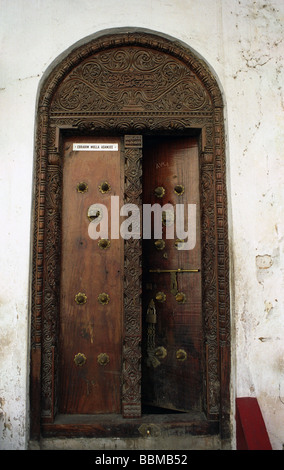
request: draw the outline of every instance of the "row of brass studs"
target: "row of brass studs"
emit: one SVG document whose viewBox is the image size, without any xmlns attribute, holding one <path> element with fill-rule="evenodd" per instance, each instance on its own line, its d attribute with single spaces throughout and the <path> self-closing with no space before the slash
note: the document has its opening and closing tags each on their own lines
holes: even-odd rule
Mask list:
<svg viewBox="0 0 284 470">
<path fill-rule="evenodd" d="M 154 355 L 159 359 L 164 359 L 167 355 L 167 350 L 163 346 L 159 346 L 154 349 Z M 181 362 L 185 361 L 187 358 L 187 354 L 185 350 L 181 349 L 179 349 L 176 353 L 176 359 Z M 160 365 L 158 364 L 154 366 L 157 367 L 155 366 Z M 154 363 L 155 365 L 155 362 Z"/>
<path fill-rule="evenodd" d="M 159 358 L 160 359 L 164 359 L 167 355 L 167 350 L 162 346 L 155 348 L 155 356 Z M 183 349 L 179 349 L 176 353 L 176 359 L 181 362 L 186 360 L 187 358 L 187 353 Z"/>
<path fill-rule="evenodd" d="M 158 292 L 155 297 L 155 300 L 161 303 L 164 303 L 166 300 L 166 294 L 163 292 Z M 178 292 L 175 296 L 176 301 L 179 303 L 185 303 L 186 299 L 186 297 L 184 293 L 180 292 Z"/>
<path fill-rule="evenodd" d="M 160 251 L 164 249 L 165 247 L 165 241 L 161 239 L 154 241 L 155 248 Z M 184 244 L 184 240 L 180 239 L 176 239 L 178 240 L 175 240 L 174 245 L 176 249 L 180 249 L 182 244 Z"/>
<path fill-rule="evenodd" d="M 111 188 L 110 184 L 106 181 L 103 181 L 98 187 L 99 191 L 103 194 L 110 192 Z M 84 193 L 88 191 L 88 184 L 85 182 L 79 182 L 77 185 L 77 191 L 81 193 Z M 174 193 L 180 196 L 180 195 L 184 194 L 185 189 L 183 185 L 177 184 L 174 188 Z M 154 193 L 157 197 L 162 198 L 165 194 L 165 188 L 160 186 L 160 187 L 155 188 Z"/>
<path fill-rule="evenodd" d="M 103 194 L 108 193 L 111 189 L 111 188 L 110 184 L 106 181 L 103 181 L 98 187 L 99 191 Z M 79 182 L 77 185 L 77 192 L 82 193 L 84 193 L 88 191 L 88 184 L 85 182 Z"/>
<path fill-rule="evenodd" d="M 160 346 L 155 349 L 155 356 L 159 359 L 164 359 L 167 355 L 167 350 L 162 346 Z M 187 358 L 187 353 L 183 349 L 179 349 L 176 353 L 176 359 L 181 362 L 186 360 Z"/>
<path fill-rule="evenodd" d="M 75 354 L 74 361 L 76 365 L 76 366 L 81 367 L 85 364 L 86 364 L 87 360 L 86 355 L 82 353 Z M 107 353 L 100 353 L 97 358 L 98 363 L 102 366 L 106 366 L 109 362 L 110 361 L 109 356 Z M 162 346 L 161 346 L 155 349 L 155 355 L 161 359 L 165 358 L 167 354 L 167 350 Z M 187 354 L 183 349 L 179 349 L 176 353 L 176 357 L 178 361 L 185 361 L 187 358 Z"/>
<path fill-rule="evenodd" d="M 154 193 L 156 197 L 161 198 L 164 196 L 166 191 L 164 187 L 160 186 L 155 188 Z M 183 185 L 179 184 L 174 187 L 174 193 L 178 195 L 179 196 L 183 194 L 184 194 L 185 189 Z"/>
<path fill-rule="evenodd" d="M 76 365 L 77 366 L 82 367 L 87 361 L 87 360 L 86 356 L 82 353 L 75 354 L 74 361 Z M 106 365 L 110 362 L 109 355 L 106 353 L 100 353 L 97 357 L 97 361 L 101 366 L 105 366 Z"/>
<path fill-rule="evenodd" d="M 78 305 L 82 305 L 86 303 L 87 301 L 87 297 L 85 293 L 83 293 L 79 292 L 79 293 L 75 295 L 75 301 Z M 108 304 L 110 300 L 110 296 L 106 293 L 100 293 L 98 297 L 98 300 L 100 304 L 104 305 Z"/>
</svg>

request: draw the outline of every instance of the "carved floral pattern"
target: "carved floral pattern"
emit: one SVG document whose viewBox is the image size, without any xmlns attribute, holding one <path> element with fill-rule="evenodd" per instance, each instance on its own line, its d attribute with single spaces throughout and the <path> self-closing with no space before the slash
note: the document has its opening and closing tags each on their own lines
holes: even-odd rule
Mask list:
<svg viewBox="0 0 284 470">
<path fill-rule="evenodd" d="M 182 63 L 165 53 L 133 47 L 116 49 L 109 52 L 102 52 L 78 65 L 66 78 L 58 88 L 51 109 L 53 113 L 62 111 L 71 112 L 94 112 L 99 110 L 104 112 L 137 110 L 151 112 L 169 109 L 173 112 L 205 111 L 211 110 L 211 101 L 207 92 L 197 77 Z"/>
</svg>

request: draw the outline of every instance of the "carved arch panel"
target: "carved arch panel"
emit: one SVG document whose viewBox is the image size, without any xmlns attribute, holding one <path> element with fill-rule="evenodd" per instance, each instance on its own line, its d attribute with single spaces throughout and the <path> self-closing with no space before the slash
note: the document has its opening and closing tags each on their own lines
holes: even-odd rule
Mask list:
<svg viewBox="0 0 284 470">
<path fill-rule="evenodd" d="M 59 313 L 59 297 L 61 221 L 60 215 L 62 166 L 60 148 L 61 136 L 66 133 L 105 135 L 146 134 L 199 134 L 200 150 L 202 238 L 202 279 L 206 374 L 204 386 L 205 394 L 204 406 L 207 419 L 219 422 L 221 434 L 228 438 L 230 407 L 229 393 L 230 349 L 229 277 L 229 256 L 227 236 L 227 215 L 225 153 L 222 97 L 217 83 L 205 64 L 200 60 L 185 46 L 154 34 L 138 32 L 106 34 L 75 49 L 56 66 L 42 86 L 39 98 L 37 120 L 32 278 L 31 329 L 31 436 L 40 436 L 40 422 L 53 422 L 57 406 L 56 394 L 57 380 L 57 321 Z M 139 400 L 139 380 L 132 383 L 131 367 L 139 378 L 139 333 L 135 332 L 136 324 L 125 337 L 123 378 L 126 397 L 131 395 L 132 411 Z M 131 200 L 141 174 L 141 157 L 139 149 L 129 149 L 125 151 L 127 188 L 126 197 Z M 130 262 L 141 255 L 139 241 L 135 240 L 126 246 L 126 262 Z M 124 282 L 127 288 L 133 284 L 130 268 L 126 273 Z M 131 293 L 139 297 L 139 281 Z M 139 190 L 135 202 L 139 200 Z"/>
</svg>

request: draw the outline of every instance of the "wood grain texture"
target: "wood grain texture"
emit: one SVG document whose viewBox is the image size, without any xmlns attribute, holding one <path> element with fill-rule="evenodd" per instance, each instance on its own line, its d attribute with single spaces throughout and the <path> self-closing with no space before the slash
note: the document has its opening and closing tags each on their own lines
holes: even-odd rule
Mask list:
<svg viewBox="0 0 284 470">
<path fill-rule="evenodd" d="M 121 406 L 120 382 L 122 357 L 122 347 L 123 257 L 123 239 L 111 240 L 110 248 L 102 249 L 98 246 L 98 240 L 91 239 L 88 233 L 90 222 L 87 216 L 88 208 L 94 204 L 103 204 L 107 209 L 106 215 L 111 225 L 111 196 L 119 196 L 123 201 L 121 183 L 121 151 L 73 151 L 74 138 L 65 139 L 64 147 L 62 221 L 62 250 L 60 306 L 60 350 L 59 355 L 60 369 L 59 373 L 60 397 L 59 411 L 63 413 L 108 413 L 120 412 Z M 76 366 L 73 359 L 78 352 L 84 354 L 87 360 L 83 366 Z M 75 301 L 75 295 L 84 292 L 88 299 L 84 305 L 78 305 Z M 107 293 L 110 297 L 109 303 L 105 305 L 99 304 L 98 297 L 100 293 Z M 90 138 L 88 142 L 114 142 L 120 144 L 120 139 Z M 97 359 L 102 352 L 109 355 L 109 364 L 100 365 Z M 104 180 L 108 182 L 111 188 L 109 192 L 102 194 L 98 188 Z M 87 182 L 88 190 L 82 194 L 76 190 L 79 182 Z M 80 138 L 75 142 L 86 142 Z"/>
</svg>

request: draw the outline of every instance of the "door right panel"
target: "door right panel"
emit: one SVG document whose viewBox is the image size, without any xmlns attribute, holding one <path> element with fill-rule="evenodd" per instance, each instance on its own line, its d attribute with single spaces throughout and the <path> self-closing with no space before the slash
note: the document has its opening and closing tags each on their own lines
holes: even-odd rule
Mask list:
<svg viewBox="0 0 284 470">
<path fill-rule="evenodd" d="M 176 210 L 174 219 L 163 219 L 162 228 L 162 236 L 159 240 L 154 238 L 154 223 L 152 219 L 152 238 L 143 241 L 143 361 L 142 404 L 167 409 L 185 411 L 202 410 L 202 395 L 203 373 L 202 363 L 203 351 L 202 299 L 201 282 L 200 217 L 199 162 L 197 139 L 188 137 L 154 137 L 145 139 L 143 153 L 143 204 L 158 204 L 162 206 L 168 203 L 175 209 L 177 204 L 184 204 L 184 230 L 188 231 L 188 203 L 196 209 L 195 220 L 191 217 L 189 221 L 196 237 L 196 244 L 188 249 L 180 249 L 186 245 L 177 244 L 177 234 L 171 239 L 167 239 L 166 226 L 173 223 L 176 229 Z"/>
</svg>

